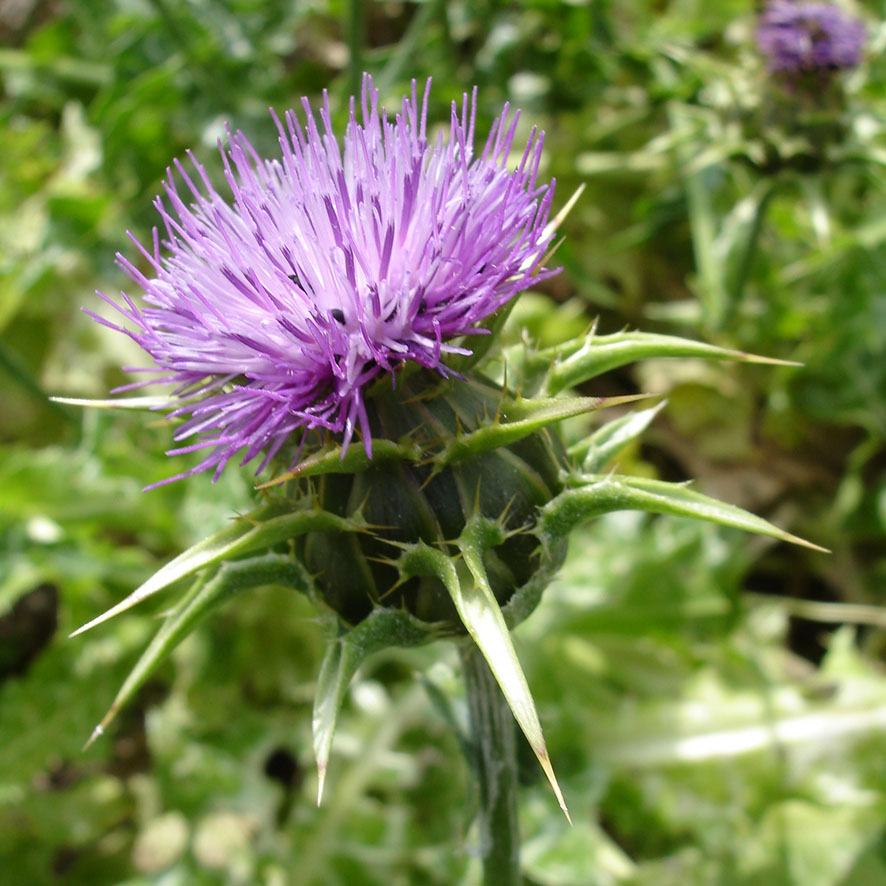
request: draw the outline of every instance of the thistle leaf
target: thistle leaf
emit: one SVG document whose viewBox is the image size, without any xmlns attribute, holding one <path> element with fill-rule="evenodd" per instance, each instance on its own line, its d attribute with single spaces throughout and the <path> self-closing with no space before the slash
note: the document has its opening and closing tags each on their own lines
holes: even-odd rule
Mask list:
<svg viewBox="0 0 886 886">
<path fill-rule="evenodd" d="M 317 804 L 321 803 L 332 742 L 338 713 L 353 675 L 365 659 L 375 651 L 392 646 L 405 647 L 419 645 L 428 641 L 433 630 L 404 611 L 389 609 L 376 609 L 355 627 L 332 642 L 327 649 L 318 678 L 312 718 L 313 744 L 318 771 L 318 789 Z"/>
<path fill-rule="evenodd" d="M 312 531 L 363 531 L 367 526 L 358 517 L 344 518 L 318 508 L 292 509 L 292 503 L 274 502 L 239 518 L 235 522 L 213 535 L 199 542 L 162 567 L 149 579 L 124 599 L 96 618 L 77 629 L 70 636 L 76 636 L 106 621 L 139 603 L 160 590 L 206 566 L 264 549 L 301 534 Z"/>
<path fill-rule="evenodd" d="M 508 400 L 504 403 L 496 420 L 480 426 L 474 431 L 451 438 L 434 460 L 438 469 L 484 452 L 510 445 L 553 423 L 598 409 L 633 402 L 646 396 L 641 394 L 610 398 L 574 397 Z"/>
<path fill-rule="evenodd" d="M 665 400 L 648 409 L 629 413 L 607 423 L 586 438 L 571 446 L 567 451 L 573 459 L 584 459 L 582 466 L 583 471 L 591 473 L 600 470 L 627 446 L 642 434 L 665 405 Z"/>
<path fill-rule="evenodd" d="M 470 522 L 458 541 L 469 576 L 462 571 L 458 582 L 453 584 L 450 593 L 459 615 L 487 662 L 513 714 L 534 752 L 567 819 L 572 822 L 549 757 L 536 708 L 503 615 L 489 584 L 482 558 L 482 549 L 473 541 Z"/>
<path fill-rule="evenodd" d="M 721 502 L 682 485 L 644 478 L 615 475 L 590 474 L 572 478 L 572 485 L 541 508 L 539 524 L 542 533 L 548 540 L 565 537 L 579 524 L 602 514 L 622 510 L 637 510 L 699 519 L 775 538 L 827 553 L 825 549 L 780 529 L 766 520 L 738 507 Z"/>
<path fill-rule="evenodd" d="M 371 455 L 367 455 L 363 446 L 351 445 L 344 454 L 340 445 L 329 446 L 304 459 L 292 470 L 273 478 L 257 487 L 261 489 L 277 486 L 294 479 L 332 473 L 341 474 L 364 472 L 371 464 L 395 460 L 414 462 L 419 460 L 422 454 L 421 449 L 418 445 L 403 441 L 397 442 L 380 438 L 372 441 Z"/>
<path fill-rule="evenodd" d="M 420 542 L 405 550 L 398 563 L 404 575 L 435 575 L 445 586 L 465 627 L 485 658 L 517 722 L 535 753 L 565 815 L 571 821 L 548 755 L 541 726 L 533 699 L 515 651 L 504 617 L 489 585 L 482 559 L 482 549 L 475 536 L 489 528 L 471 520 L 458 542 L 463 558 L 458 569 L 451 558 L 441 551 Z"/>
<path fill-rule="evenodd" d="M 567 388 L 574 387 L 614 368 L 644 359 L 659 357 L 689 357 L 777 365 L 799 365 L 793 362 L 758 356 L 687 339 L 651 333 L 635 332 L 624 332 L 598 337 L 593 330 L 589 334 L 557 346 L 537 352 L 530 357 L 531 366 L 537 368 L 549 366 L 547 378 L 543 388 L 546 393 L 553 395 Z"/>
<path fill-rule="evenodd" d="M 162 660 L 213 610 L 235 595 L 243 591 L 270 585 L 283 585 L 307 592 L 311 582 L 303 567 L 290 557 L 276 554 L 266 555 L 237 562 L 223 564 L 212 577 L 199 579 L 168 616 L 160 629 L 142 655 L 118 692 L 110 708 L 87 742 L 87 747 L 103 733 L 120 708 L 129 701 Z"/>
</svg>

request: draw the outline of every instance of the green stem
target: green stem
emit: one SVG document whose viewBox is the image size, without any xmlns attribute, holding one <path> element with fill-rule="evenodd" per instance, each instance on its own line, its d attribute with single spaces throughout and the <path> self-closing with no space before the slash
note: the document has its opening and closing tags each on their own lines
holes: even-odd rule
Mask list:
<svg viewBox="0 0 886 886">
<path fill-rule="evenodd" d="M 694 259 L 698 277 L 698 289 L 705 329 L 720 330 L 728 299 L 725 283 L 723 263 L 715 248 L 716 232 L 716 217 L 709 184 L 710 168 L 693 168 L 693 161 L 697 159 L 692 150 L 693 139 L 689 137 L 694 131 L 689 111 L 686 106 L 674 101 L 668 105 L 667 112 L 671 131 L 685 136 L 676 140 L 675 149 L 678 162 L 684 171 L 684 184 Z"/>
<path fill-rule="evenodd" d="M 448 22 L 445 0 L 430 0 L 418 8 L 404 35 L 397 44 L 395 49 L 378 78 L 376 78 L 376 83 L 382 95 L 393 86 L 408 66 L 415 64 L 415 59 L 420 56 L 422 43 L 428 39 L 429 29 L 433 28 L 435 18 L 439 19 L 444 35 L 444 41 L 448 34 Z M 456 57 L 454 48 L 449 58 Z"/>
<path fill-rule="evenodd" d="M 769 204 L 776 190 L 776 183 L 774 179 L 766 188 L 758 201 L 747 237 L 732 289 L 731 298 L 723 325 L 727 325 L 735 311 L 739 309 L 741 300 L 755 261 L 762 231 Z"/>
<path fill-rule="evenodd" d="M 480 847 L 484 873 L 484 886 L 518 886 L 521 882 L 519 855 L 520 846 L 517 801 L 517 768 L 515 720 L 480 650 L 473 643 L 460 645 L 460 651 L 470 715 L 473 765 L 478 783 Z"/>
<path fill-rule="evenodd" d="M 202 92 L 203 96 L 216 97 L 220 95 L 217 82 L 207 68 L 206 63 L 195 51 L 193 42 L 179 24 L 179 20 L 167 0 L 149 0 L 173 42 L 177 44 L 196 85 Z"/>
<path fill-rule="evenodd" d="M 349 51 L 348 78 L 349 94 L 356 96 L 360 94 L 362 78 L 364 67 L 363 54 L 365 42 L 366 22 L 368 0 L 348 0 L 346 7 L 346 19 L 345 24 L 346 38 Z"/>
</svg>

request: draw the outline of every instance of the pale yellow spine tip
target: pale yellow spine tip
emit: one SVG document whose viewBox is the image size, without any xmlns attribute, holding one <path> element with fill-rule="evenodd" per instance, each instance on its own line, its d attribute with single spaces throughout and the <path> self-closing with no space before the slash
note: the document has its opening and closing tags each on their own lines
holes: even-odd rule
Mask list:
<svg viewBox="0 0 886 886">
<path fill-rule="evenodd" d="M 83 746 L 82 751 L 86 751 L 94 742 L 96 740 L 104 734 L 104 727 L 99 723 L 94 729 L 89 738 Z"/>
</svg>

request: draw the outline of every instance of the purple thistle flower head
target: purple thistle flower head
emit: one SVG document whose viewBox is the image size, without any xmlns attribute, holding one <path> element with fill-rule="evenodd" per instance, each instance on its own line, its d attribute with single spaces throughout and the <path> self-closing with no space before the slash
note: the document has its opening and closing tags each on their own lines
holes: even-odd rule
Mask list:
<svg viewBox="0 0 886 886">
<path fill-rule="evenodd" d="M 214 468 L 216 478 L 231 458 L 242 453 L 241 465 L 264 453 L 259 470 L 300 430 L 323 429 L 342 436 L 343 451 L 359 427 L 368 455 L 372 450 L 365 395 L 369 383 L 410 361 L 447 376 L 446 356 L 471 353 L 457 338 L 485 332 L 478 324 L 547 271 L 538 269 L 551 233 L 546 225 L 554 186 L 536 184 L 544 134 L 533 129 L 517 167 L 507 168 L 518 119 L 503 107 L 480 154 L 473 147 L 477 93 L 453 106 L 448 135 L 428 140 L 426 122 L 429 82 L 420 105 L 414 88 L 392 120 L 379 104 L 377 91 L 365 76 L 359 120 L 353 99 L 342 145 L 333 133 L 325 95 L 318 126 L 309 104 L 303 98 L 304 127 L 292 110 L 275 119 L 283 158 L 261 159 L 242 133 L 228 133 L 228 146 L 219 148 L 233 201 L 228 203 L 214 188 L 205 169 L 191 155 L 192 173 L 176 160 L 175 167 L 188 192 L 181 195 L 170 171 L 163 199 L 155 201 L 167 234 L 162 244 L 156 230 L 151 250 L 132 238 L 145 260 L 145 272 L 120 254 L 117 263 L 144 292 L 141 305 L 122 292 L 120 304 L 99 293 L 136 328 L 122 328 L 92 313 L 93 318 L 132 337 L 153 359 L 152 380 L 175 384 L 172 415 L 188 417 L 174 437 L 198 441 L 169 451 L 170 455 L 208 447 L 208 454 L 190 473 Z"/>
<path fill-rule="evenodd" d="M 770 71 L 795 74 L 851 68 L 859 64 L 866 37 L 863 24 L 845 13 L 836 4 L 813 2 L 796 4 L 790 0 L 772 0 L 761 17 L 756 36 L 758 46 L 767 59 Z"/>
</svg>

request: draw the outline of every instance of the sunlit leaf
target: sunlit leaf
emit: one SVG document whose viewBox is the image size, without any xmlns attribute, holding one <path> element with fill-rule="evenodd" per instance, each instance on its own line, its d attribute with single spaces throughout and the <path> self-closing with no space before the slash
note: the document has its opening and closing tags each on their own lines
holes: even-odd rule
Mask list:
<svg viewBox="0 0 886 886">
<path fill-rule="evenodd" d="M 771 537 L 821 551 L 825 549 L 780 529 L 766 520 L 738 507 L 724 503 L 682 485 L 633 476 L 591 474 L 574 477 L 569 487 L 541 508 L 541 523 L 543 533 L 553 538 L 566 536 L 577 525 L 605 513 L 622 510 L 636 510 L 698 519 Z"/>
<path fill-rule="evenodd" d="M 89 744 L 102 734 L 121 707 L 127 703 L 164 658 L 189 635 L 206 616 L 232 597 L 244 591 L 276 584 L 306 592 L 312 583 L 301 565 L 291 557 L 274 554 L 266 555 L 242 561 L 224 563 L 212 577 L 198 580 L 170 614 L 123 684 L 106 715 L 92 733 Z"/>
<path fill-rule="evenodd" d="M 406 612 L 397 610 L 376 609 L 360 623 L 329 643 L 318 678 L 314 702 L 312 723 L 314 752 L 318 771 L 318 806 L 322 799 L 329 758 L 338 713 L 353 675 L 366 658 L 378 650 L 389 647 L 406 647 L 427 642 L 431 634 L 427 625 L 420 623 Z"/>
</svg>

